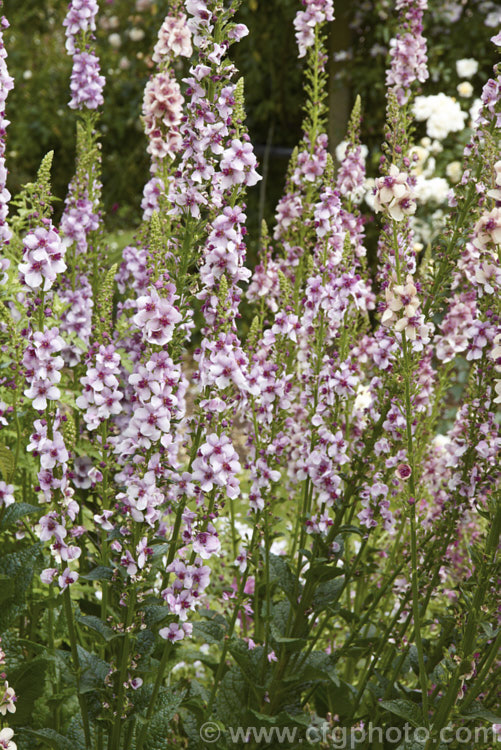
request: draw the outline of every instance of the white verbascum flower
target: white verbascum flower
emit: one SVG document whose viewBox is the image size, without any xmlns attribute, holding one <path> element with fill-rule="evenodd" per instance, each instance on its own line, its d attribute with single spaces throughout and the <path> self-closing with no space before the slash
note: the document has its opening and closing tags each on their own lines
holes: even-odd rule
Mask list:
<svg viewBox="0 0 501 750">
<path fill-rule="evenodd" d="M 473 245 L 483 252 L 488 251 L 492 245 L 496 246 L 501 245 L 501 208 L 497 207 L 480 217 L 474 227 L 474 234 Z"/>
<path fill-rule="evenodd" d="M 336 148 L 335 151 L 336 158 L 338 162 L 342 162 L 346 155 L 346 150 L 348 145 L 348 141 L 341 141 Z M 365 163 L 365 161 L 369 152 L 368 148 L 365 144 L 361 144 L 361 156 Z"/>
<path fill-rule="evenodd" d="M 13 688 L 9 687 L 9 683 L 5 680 L 3 687 L 3 697 L 0 692 L 0 714 L 4 717 L 7 713 L 15 713 L 16 709 L 15 703 L 16 699 L 15 692 Z"/>
<path fill-rule="evenodd" d="M 383 211 L 388 213 L 393 220 L 398 221 L 404 220 L 405 216 L 414 214 L 416 209 L 416 205 L 409 182 L 409 175 L 405 172 L 400 172 L 397 166 L 392 164 L 387 175 L 376 179 L 375 186 L 374 210 L 377 212 Z"/>
<path fill-rule="evenodd" d="M 501 160 L 498 160 L 494 165 L 495 181 L 495 188 L 488 191 L 486 195 L 498 201 L 501 201 Z"/>
<path fill-rule="evenodd" d="M 419 307 L 419 300 L 417 296 L 417 289 L 414 283 L 412 276 L 408 273 L 405 285 L 400 284 L 396 284 L 392 287 L 387 287 L 385 291 L 385 296 L 387 307 L 383 314 L 381 321 L 382 325 L 390 326 L 397 322 L 399 317 L 397 313 L 403 312 L 405 318 L 412 318 L 416 313 Z"/>
<path fill-rule="evenodd" d="M 464 78 L 470 78 L 475 75 L 478 70 L 479 65 L 477 60 L 473 58 L 464 58 L 456 61 L 456 70 L 459 77 Z"/>
<path fill-rule="evenodd" d="M 6 727 L 0 731 L 0 747 L 3 750 L 17 750 L 17 744 L 11 741 L 14 735 L 14 731 L 10 728 Z"/>
<path fill-rule="evenodd" d="M 501 333 L 498 333 L 494 339 L 493 343 L 494 345 L 492 350 L 488 355 L 489 359 L 493 360 L 494 364 L 494 368 L 495 372 L 501 376 Z M 496 397 L 493 402 L 495 403 L 501 404 L 501 377 L 495 381 L 495 389 Z"/>
</svg>

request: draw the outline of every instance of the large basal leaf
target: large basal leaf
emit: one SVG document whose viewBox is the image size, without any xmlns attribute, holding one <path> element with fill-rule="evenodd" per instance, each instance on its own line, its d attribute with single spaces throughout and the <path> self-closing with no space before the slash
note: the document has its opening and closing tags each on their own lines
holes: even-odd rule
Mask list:
<svg viewBox="0 0 501 750">
<path fill-rule="evenodd" d="M 32 720 L 36 701 L 44 694 L 46 676 L 49 665 L 49 661 L 46 657 L 40 656 L 25 662 L 15 669 L 9 669 L 8 678 L 9 684 L 13 687 L 18 698 L 15 713 L 9 716 L 9 723 L 14 727 L 29 724 Z"/>
<path fill-rule="evenodd" d="M 477 702 L 468 707 L 465 711 L 462 712 L 462 716 L 467 719 L 472 719 L 476 720 L 481 719 L 490 723 L 491 724 L 501 724 L 501 716 L 486 708 L 482 704 Z"/>
<path fill-rule="evenodd" d="M 104 687 L 104 680 L 108 673 L 110 668 L 108 664 L 93 653 L 87 651 L 81 647 L 77 646 L 81 671 L 79 687 L 81 694 L 103 689 Z"/>
<path fill-rule="evenodd" d="M 423 718 L 421 709 L 416 703 L 403 699 L 382 701 L 379 705 L 391 713 L 404 719 L 415 727 L 419 727 L 423 726 Z"/>
<path fill-rule="evenodd" d="M 112 579 L 113 573 L 112 567 L 98 566 L 86 574 L 80 577 L 85 580 L 96 581 L 108 581 Z"/>
<path fill-rule="evenodd" d="M 210 644 L 217 643 L 223 640 L 226 633 L 226 631 L 224 627 L 216 622 L 212 621 L 203 621 L 194 623 L 193 630 L 194 635 L 199 638 Z"/>
<path fill-rule="evenodd" d="M 296 601 L 295 593 L 297 594 L 295 587 L 296 585 L 296 580 L 285 558 L 281 556 L 270 554 L 269 557 L 269 564 L 271 577 L 272 581 L 277 583 L 280 588 L 287 596 L 287 597 Z"/>
<path fill-rule="evenodd" d="M 178 711 L 185 695 L 187 691 L 170 691 L 164 688 L 160 693 L 156 704 L 161 706 L 153 715 L 148 723 L 148 729 L 144 746 L 144 750 L 164 750 L 167 746 L 166 739 L 170 733 L 171 729 L 170 725 L 172 720 Z"/>
<path fill-rule="evenodd" d="M 31 584 L 36 568 L 42 563 L 41 543 L 31 546 L 0 557 L 0 575 L 12 580 L 12 587 L 10 595 L 3 601 L 0 610 L 0 633 L 4 632 L 16 618 L 20 616 L 24 611 L 27 592 Z"/>
<path fill-rule="evenodd" d="M 313 599 L 313 607 L 315 611 L 320 611 L 328 607 L 338 600 L 340 594 L 344 586 L 344 576 L 342 577 L 332 579 L 319 584 L 315 592 Z"/>
<path fill-rule="evenodd" d="M 233 667 L 227 671 L 222 680 L 219 687 L 216 702 L 216 711 L 217 717 L 227 726 L 237 726 L 243 723 L 246 710 L 249 689 L 246 680 L 238 667 Z"/>
<path fill-rule="evenodd" d="M 119 635 L 114 630 L 107 625 L 98 617 L 91 615 L 87 615 L 77 614 L 76 619 L 78 623 L 87 627 L 98 634 L 104 641 L 108 642 Z"/>
<path fill-rule="evenodd" d="M 38 739 L 44 743 L 44 747 L 49 747 L 55 750 L 76 750 L 75 746 L 71 740 L 52 729 L 44 729 L 34 730 L 25 728 L 24 732 L 34 739 Z"/>
</svg>

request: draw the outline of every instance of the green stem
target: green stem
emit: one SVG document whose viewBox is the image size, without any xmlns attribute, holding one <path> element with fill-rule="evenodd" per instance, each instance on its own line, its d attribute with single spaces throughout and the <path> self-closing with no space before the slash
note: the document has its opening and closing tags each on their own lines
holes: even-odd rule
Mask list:
<svg viewBox="0 0 501 750">
<path fill-rule="evenodd" d="M 245 595 L 244 591 L 250 572 L 250 566 L 248 564 L 242 576 L 235 605 L 227 634 L 225 636 L 222 654 L 217 668 L 209 701 L 207 715 L 210 715 L 216 695 L 217 689 L 221 680 L 230 641 L 232 637 L 242 602 Z M 247 557 L 250 559 L 259 535 L 257 531 L 260 515 L 260 510 L 256 514 L 253 532 Z"/>
<path fill-rule="evenodd" d="M 69 586 L 63 591 L 63 602 L 68 628 L 68 632 L 70 643 L 73 665 L 76 677 L 78 699 L 82 717 L 85 740 L 87 749 L 91 747 L 91 737 L 88 713 L 85 697 L 80 691 L 80 680 L 81 670 L 78 653 L 76 633 L 73 617 L 73 613 Z"/>
<path fill-rule="evenodd" d="M 461 649 L 462 661 L 471 659 L 475 644 L 479 615 L 489 583 L 489 573 L 493 566 L 499 541 L 501 526 L 501 505 L 498 505 L 486 543 L 486 549 L 481 562 L 477 585 L 471 607 L 468 614 Z M 442 729 L 447 723 L 450 714 L 456 703 L 464 667 L 462 663 L 457 666 L 446 693 L 440 702 L 435 721 L 433 723 L 433 735 L 427 743 L 424 750 L 429 750 L 437 747 L 437 737 Z"/>
<path fill-rule="evenodd" d="M 125 693 L 125 681 L 127 673 L 129 659 L 130 641 L 130 627 L 132 622 L 135 609 L 136 593 L 136 586 L 134 583 L 129 590 L 129 598 L 127 606 L 124 635 L 120 657 L 120 663 L 118 693 L 116 705 L 116 712 L 115 719 L 109 741 L 108 750 L 119 750 L 120 744 L 120 738 L 123 719 L 122 715 Z"/>
<path fill-rule="evenodd" d="M 136 745 L 136 750 L 142 750 L 148 727 L 148 722 L 152 717 L 160 688 L 162 684 L 166 667 L 174 645 L 169 641 L 167 641 L 164 646 L 162 656 L 157 670 L 156 677 L 146 715 L 146 720 L 141 729 Z"/>
</svg>

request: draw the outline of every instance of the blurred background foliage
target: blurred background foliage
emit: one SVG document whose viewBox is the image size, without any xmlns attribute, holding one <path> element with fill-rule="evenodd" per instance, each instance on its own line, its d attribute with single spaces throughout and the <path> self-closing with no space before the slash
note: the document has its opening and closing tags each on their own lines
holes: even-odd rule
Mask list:
<svg viewBox="0 0 501 750">
<path fill-rule="evenodd" d="M 65 54 L 63 22 L 67 4 L 61 0 L 4 0 L 4 12 L 12 25 L 5 37 L 9 55 L 8 66 L 16 85 L 8 100 L 8 147 L 9 187 L 13 193 L 34 176 L 43 154 L 54 148 L 54 193 L 63 200 L 73 171 L 76 114 L 67 108 L 71 59 Z M 108 230 L 133 227 L 140 222 L 140 201 L 149 166 L 140 118 L 143 88 L 152 68 L 150 56 L 161 21 L 168 9 L 168 0 L 100 0 L 101 11 L 98 32 L 98 48 L 107 82 L 102 122 L 104 203 Z M 248 127 L 266 178 L 250 192 L 248 203 L 251 237 L 257 237 L 261 218 L 272 219 L 274 207 L 281 193 L 289 155 L 300 138 L 302 114 L 301 67 L 297 54 L 292 21 L 301 4 L 296 0 L 243 0 L 238 19 L 248 25 L 251 34 L 233 49 L 234 60 L 245 79 Z M 397 27 L 393 0 L 336 0 L 336 19 L 329 31 L 329 135 L 333 153 L 342 136 L 355 94 L 360 93 L 364 109 L 362 139 L 369 147 L 369 171 L 375 172 L 383 130 L 385 103 L 384 81 L 389 42 Z M 483 0 L 430 0 L 425 32 L 428 37 L 431 77 L 425 93 L 445 92 L 453 95 L 459 81 L 454 62 L 459 58 L 472 57 L 479 61 L 479 70 L 472 81 L 477 98 L 495 60 L 493 47 L 488 40 L 501 24 L 501 5 Z"/>
</svg>

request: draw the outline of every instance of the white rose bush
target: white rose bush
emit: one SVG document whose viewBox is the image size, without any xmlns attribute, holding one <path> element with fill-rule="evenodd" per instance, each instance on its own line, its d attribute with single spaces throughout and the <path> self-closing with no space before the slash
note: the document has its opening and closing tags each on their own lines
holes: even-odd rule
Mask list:
<svg viewBox="0 0 501 750">
<path fill-rule="evenodd" d="M 305 72 L 303 137 L 292 155 L 273 226 L 262 225 L 256 266 L 247 263 L 246 195 L 262 178 L 245 122 L 244 83 L 231 59 L 231 48 L 248 33 L 237 14 L 238 0 L 173 0 L 159 31 L 141 113 L 151 167 L 148 184 L 138 187 L 144 220 L 117 263 L 111 263 L 103 215 L 99 116 L 107 92 L 94 34 L 100 9 L 97 0 L 70 0 L 65 22 L 66 52 L 73 59 L 68 116 L 77 119 L 76 168 L 57 222 L 51 188 L 52 152 L 45 157 L 36 178 L 13 198 L 7 189 L 9 92 L 15 84 L 7 69 L 9 22 L 2 18 L 0 49 L 0 266 L 0 536 L 0 747 L 10 750 L 150 750 L 216 747 L 304 747 L 306 743 L 334 748 L 317 728 L 361 730 L 369 724 L 407 731 L 399 742 L 362 739 L 344 747 L 437 750 L 462 745 L 444 741 L 444 730 L 489 727 L 492 733 L 470 747 L 493 748 L 499 729 L 500 610 L 499 601 L 501 338 L 501 64 L 479 90 L 474 119 L 469 117 L 476 60 L 458 59 L 459 97 L 426 93 L 429 52 L 423 27 L 428 0 L 395 0 L 386 81 L 386 123 L 376 176 L 366 177 L 367 148 L 359 141 L 363 104 L 357 97 L 343 143 L 330 145 L 327 133 L 327 27 L 336 21 L 332 0 L 302 0 L 293 25 Z M 466 137 L 464 150 L 435 173 L 445 141 L 458 132 Z M 377 265 L 368 262 L 367 223 L 377 227 Z M 234 740 L 237 727 L 269 733 Z M 501 49 L 501 32 L 492 37 L 493 55 Z"/>
</svg>

